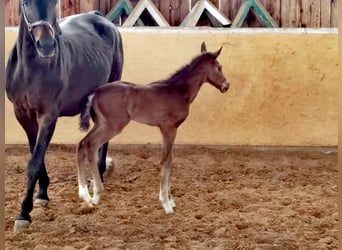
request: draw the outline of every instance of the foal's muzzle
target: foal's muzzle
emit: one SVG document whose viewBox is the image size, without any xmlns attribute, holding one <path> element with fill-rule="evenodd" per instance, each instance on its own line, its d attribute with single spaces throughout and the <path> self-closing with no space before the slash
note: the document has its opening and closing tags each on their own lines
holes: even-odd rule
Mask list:
<svg viewBox="0 0 342 250">
<path fill-rule="evenodd" d="M 229 82 L 225 81 L 227 82 L 225 82 L 222 84 L 220 89 L 221 93 L 225 93 L 229 88 L 230 85 Z"/>
</svg>

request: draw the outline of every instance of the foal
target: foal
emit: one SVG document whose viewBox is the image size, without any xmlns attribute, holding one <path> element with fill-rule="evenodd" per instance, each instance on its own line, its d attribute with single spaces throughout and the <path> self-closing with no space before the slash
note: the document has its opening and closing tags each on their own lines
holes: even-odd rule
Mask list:
<svg viewBox="0 0 342 250">
<path fill-rule="evenodd" d="M 161 165 L 161 178 L 159 198 L 165 210 L 166 214 L 172 213 L 175 203 L 171 195 L 169 188 L 169 176 L 172 159 L 172 148 L 175 140 L 177 129 L 185 120 L 189 113 L 189 107 L 204 82 L 208 82 L 218 89 L 223 93 L 228 90 L 229 84 L 224 76 L 222 72 L 222 67 L 216 59 L 222 50 L 222 46 L 217 52 L 213 53 L 206 52 L 206 47 L 203 42 L 201 48 L 202 53 L 193 59 L 191 63 L 182 68 L 168 79 L 144 85 L 140 85 L 119 81 L 107 84 L 96 89 L 95 93 L 90 96 L 87 107 L 81 115 L 80 128 L 85 131 L 89 128 L 90 112 L 94 112 L 96 118 L 93 127 L 90 131 L 79 143 L 77 149 L 77 164 L 79 192 L 79 196 L 91 207 L 98 204 L 103 187 L 97 166 L 97 151 L 102 144 L 120 133 L 125 126 L 132 120 L 145 124 L 159 127 L 163 138 Z M 89 163 L 92 173 L 93 182 L 93 198 L 88 192 L 85 169 L 87 163 Z"/>
</svg>

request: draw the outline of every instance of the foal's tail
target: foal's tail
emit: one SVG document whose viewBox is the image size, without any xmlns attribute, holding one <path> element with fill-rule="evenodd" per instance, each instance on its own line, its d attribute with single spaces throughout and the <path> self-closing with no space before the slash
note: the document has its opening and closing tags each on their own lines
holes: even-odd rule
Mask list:
<svg viewBox="0 0 342 250">
<path fill-rule="evenodd" d="M 89 94 L 88 100 L 84 109 L 81 113 L 80 118 L 80 124 L 79 122 L 80 130 L 83 131 L 87 131 L 89 129 L 90 125 L 91 113 L 92 101 L 95 94 L 91 94 L 90 96 Z"/>
</svg>

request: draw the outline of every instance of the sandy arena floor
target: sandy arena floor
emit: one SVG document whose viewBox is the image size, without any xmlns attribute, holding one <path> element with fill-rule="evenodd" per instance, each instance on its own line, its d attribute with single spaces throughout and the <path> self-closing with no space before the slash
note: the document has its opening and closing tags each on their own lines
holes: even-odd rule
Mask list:
<svg viewBox="0 0 342 250">
<path fill-rule="evenodd" d="M 115 158 L 116 164 L 114 172 L 107 174 L 105 180 L 105 191 L 98 207 L 89 214 L 80 214 L 81 201 L 78 197 L 76 175 L 74 146 L 60 145 L 51 145 L 46 156 L 47 167 L 51 182 L 49 192 L 50 202 L 47 208 L 35 206 L 31 214 L 33 222 L 28 230 L 15 234 L 13 230 L 14 217 L 18 214 L 26 185 L 26 166 L 29 156 L 28 146 L 8 145 L 6 149 L 6 191 L 5 195 L 6 217 L 6 249 L 167 249 L 323 249 L 337 249 L 337 152 L 325 153 L 314 151 L 257 151 L 250 149 L 223 149 L 200 147 L 178 147 L 175 151 L 174 165 L 171 172 L 171 180 L 173 193 L 177 206 L 174 214 L 166 216 L 158 199 L 160 170 L 159 163 L 160 149 L 155 147 L 145 146 L 133 147 L 123 146 L 109 152 Z"/>
</svg>

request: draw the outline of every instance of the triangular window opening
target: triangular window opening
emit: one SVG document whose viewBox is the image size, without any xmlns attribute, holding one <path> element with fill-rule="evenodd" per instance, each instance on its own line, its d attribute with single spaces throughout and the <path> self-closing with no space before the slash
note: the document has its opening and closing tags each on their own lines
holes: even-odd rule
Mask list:
<svg viewBox="0 0 342 250">
<path fill-rule="evenodd" d="M 144 9 L 140 16 L 140 20 L 143 22 L 144 26 L 159 26 L 155 20 L 151 15 L 149 11 L 146 9 Z M 134 26 L 141 26 L 137 23 L 139 22 L 135 22 Z"/>
<path fill-rule="evenodd" d="M 265 23 L 263 22 L 259 16 L 255 11 L 254 8 L 250 8 L 250 9 L 241 27 L 252 27 L 250 28 L 257 27 L 267 27 Z"/>
</svg>

